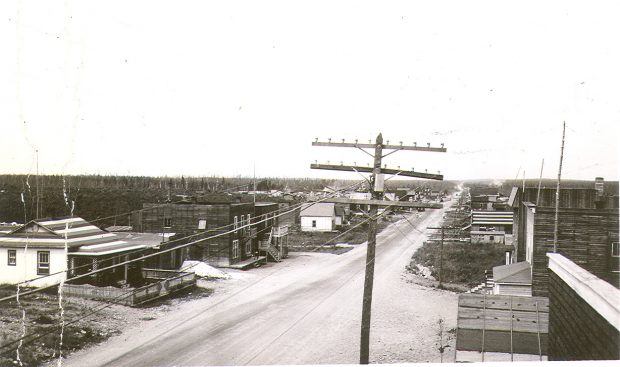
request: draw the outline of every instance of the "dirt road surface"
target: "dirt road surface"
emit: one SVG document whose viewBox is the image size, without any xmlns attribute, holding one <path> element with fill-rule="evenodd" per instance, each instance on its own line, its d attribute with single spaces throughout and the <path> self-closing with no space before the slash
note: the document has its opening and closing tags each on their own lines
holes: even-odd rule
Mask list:
<svg viewBox="0 0 620 367">
<path fill-rule="evenodd" d="M 357 364 L 359 360 L 359 338 L 366 249 L 365 243 L 342 255 L 311 253 L 294 253 L 286 260 L 246 272 L 234 272 L 234 279 L 209 283 L 216 288 L 214 296 L 181 304 L 178 308 L 154 320 L 142 322 L 102 344 L 76 353 L 63 362 L 63 366 L 132 366 L 238 365 L 293 364 Z M 423 244 L 425 227 L 439 224 L 443 210 L 430 210 L 423 213 L 407 215 L 420 232 L 402 218 L 378 235 L 372 315 L 370 358 L 372 363 L 439 362 L 438 341 L 438 319 L 444 319 L 446 331 L 456 326 L 456 295 L 450 292 L 426 288 L 408 283 L 405 269 L 415 249 Z M 444 355 L 444 361 L 452 361 L 454 351 L 450 347 Z"/>
</svg>

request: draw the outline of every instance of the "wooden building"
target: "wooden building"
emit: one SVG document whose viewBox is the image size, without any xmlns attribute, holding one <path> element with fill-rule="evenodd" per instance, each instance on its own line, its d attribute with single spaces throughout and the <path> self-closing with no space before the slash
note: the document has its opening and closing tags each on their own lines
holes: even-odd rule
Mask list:
<svg viewBox="0 0 620 367">
<path fill-rule="evenodd" d="M 301 230 L 308 232 L 328 232 L 334 230 L 336 221 L 335 204 L 331 203 L 318 202 L 316 203 L 303 204 L 300 214 Z"/>
<path fill-rule="evenodd" d="M 614 287 L 560 254 L 549 254 L 549 360 L 561 361 L 576 360 L 620 360 L 620 290 Z"/>
<path fill-rule="evenodd" d="M 14 284 L 33 279 L 28 285 L 33 286 L 45 286 L 55 284 L 67 278 L 67 268 L 70 277 L 83 274 L 141 256 L 148 249 L 150 245 L 125 242 L 114 234 L 105 231 L 79 217 L 33 220 L 6 234 L 0 235 L 0 283 Z M 141 263 L 137 262 L 76 280 L 80 283 L 89 283 L 95 285 L 114 285 L 120 282 L 139 282 L 141 278 Z"/>
<path fill-rule="evenodd" d="M 194 260 L 206 261 L 213 266 L 245 268 L 270 255 L 277 262 L 288 253 L 286 238 L 288 234 L 288 225 L 280 225 L 279 211 L 286 211 L 290 203 L 286 203 L 281 207 L 277 202 L 241 202 L 237 197 L 226 195 L 187 198 L 186 202 L 162 204 L 144 204 L 142 215 L 141 228 L 146 232 L 175 234 L 171 239 L 194 235 L 190 240 L 196 240 L 220 234 L 217 238 L 212 238 L 191 246 L 188 257 Z M 290 221 L 291 215 L 284 219 Z M 256 226 L 246 227 L 251 224 Z M 259 256 L 261 251 L 264 256 Z"/>
<path fill-rule="evenodd" d="M 501 211 L 473 210 L 471 213 L 472 216 L 470 234 L 472 243 L 487 243 L 506 244 L 505 236 L 508 234 L 511 235 L 513 230 L 513 211 Z"/>
<path fill-rule="evenodd" d="M 559 231 L 557 252 L 565 256 L 575 263 L 616 287 L 620 287 L 620 274 L 618 246 L 619 222 L 618 195 L 605 195 L 593 188 L 563 188 L 560 192 L 559 219 Z M 553 251 L 555 212 L 555 188 L 543 188 L 540 194 L 538 207 L 535 203 L 538 195 L 537 188 L 526 188 L 524 193 L 520 187 L 511 198 L 511 202 L 515 215 L 515 227 L 516 257 L 517 261 L 527 261 L 532 267 L 532 289 L 533 295 L 548 296 L 548 260 L 546 254 Z"/>
</svg>

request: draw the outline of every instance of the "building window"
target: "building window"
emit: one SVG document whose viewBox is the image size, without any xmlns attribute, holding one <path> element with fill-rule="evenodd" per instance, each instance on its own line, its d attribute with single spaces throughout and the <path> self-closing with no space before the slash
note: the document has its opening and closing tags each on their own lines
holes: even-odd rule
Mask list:
<svg viewBox="0 0 620 367">
<path fill-rule="evenodd" d="M 614 257 L 620 257 L 620 243 L 618 242 L 614 242 L 612 243 L 611 252 L 611 256 Z"/>
<path fill-rule="evenodd" d="M 50 252 L 48 251 L 38 251 L 37 254 L 37 274 L 40 275 L 49 275 L 50 271 Z"/>
<path fill-rule="evenodd" d="M 245 245 L 246 255 L 248 255 L 248 256 L 252 254 L 252 250 L 251 241 L 247 241 Z"/>
<path fill-rule="evenodd" d="M 492 234 L 490 237 L 489 235 L 489 240 L 492 241 L 494 241 L 494 237 Z"/>
<path fill-rule="evenodd" d="M 232 258 L 234 259 L 239 257 L 239 241 L 237 240 L 233 240 L 232 245 Z"/>
<path fill-rule="evenodd" d="M 200 219 L 198 222 L 198 229 L 201 229 L 202 230 L 206 229 L 207 221 L 204 219 Z"/>
<path fill-rule="evenodd" d="M 234 230 L 236 234 L 238 227 L 238 217 L 236 216 L 235 215 L 233 219 L 234 225 Z"/>
<path fill-rule="evenodd" d="M 164 227 L 172 227 L 172 218 L 164 218 Z"/>
<path fill-rule="evenodd" d="M 8 265 L 11 266 L 16 266 L 16 256 L 17 250 L 8 250 Z"/>
<path fill-rule="evenodd" d="M 316 228 L 317 227 L 317 223 L 316 220 L 312 220 L 312 228 Z"/>
</svg>

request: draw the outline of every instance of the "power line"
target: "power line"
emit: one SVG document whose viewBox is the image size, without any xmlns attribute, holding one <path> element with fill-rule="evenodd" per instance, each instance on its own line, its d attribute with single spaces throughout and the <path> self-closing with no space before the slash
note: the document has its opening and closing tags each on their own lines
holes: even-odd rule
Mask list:
<svg viewBox="0 0 620 367">
<path fill-rule="evenodd" d="M 272 344 L 292 329 L 326 301 L 326 300 L 332 296 L 351 281 L 351 280 L 360 275 L 360 270 L 348 278 L 339 286 L 325 298 L 313 307 L 286 329 L 273 339 L 271 341 L 269 344 Z M 254 356 L 244 363 L 244 365 L 248 365 L 268 348 L 266 347 L 257 352 Z M 365 221 L 375 220 L 385 215 L 388 211 L 384 211 L 383 213 L 379 214 L 374 218 L 369 218 Z M 374 262 L 375 258 L 368 260 L 367 258 L 366 267 L 368 264 L 368 262 Z M 400 231 L 400 228 L 396 227 L 399 231 Z"/>
<path fill-rule="evenodd" d="M 87 318 L 110 307 L 116 303 L 113 302 L 130 296 L 139 290 L 133 290 L 131 291 L 116 297 L 107 304 L 85 315 L 65 323 L 65 326 L 72 324 Z M 324 242 L 324 244 L 316 246 L 314 249 L 304 252 L 313 252 L 325 245 L 344 235 L 371 220 L 371 218 L 369 218 Z M 228 297 L 202 311 L 201 313 L 206 311 L 229 299 L 270 276 L 283 270 L 282 268 L 278 268 L 278 269 L 262 278 L 258 281 L 232 294 Z M 30 343 L 39 339 L 56 331 L 60 327 L 58 326 L 54 329 L 47 332 L 32 339 L 26 341 L 26 343 Z M 26 339 L 28 336 L 36 334 L 32 333 L 24 337 L 12 341 L 1 346 L 0 349 L 2 349 Z M 198 263 L 180 270 L 181 271 L 187 270 L 197 265 Z M 181 325 L 181 323 L 172 328 L 168 329 L 164 333 L 169 331 Z M 183 322 L 183 323 L 189 321 L 200 314 L 198 314 Z M 383 212 L 379 217 L 385 214 L 387 212 Z M 5 355 L 8 351 L 0 353 Z M 268 228 L 266 228 L 261 231 L 264 231 Z M 169 280 L 172 277 L 168 277 Z"/>
<path fill-rule="evenodd" d="M 282 209 L 289 209 L 282 213 L 278 214 L 271 218 L 267 218 L 254 223 L 252 223 L 223 232 L 193 241 L 168 249 L 160 251 L 156 253 L 146 255 L 136 259 L 126 261 L 106 267 L 100 268 L 84 274 L 81 274 L 65 280 L 66 282 L 82 278 L 121 266 L 156 256 L 160 256 L 160 255 L 197 244 L 201 242 L 231 234 L 235 232 L 270 220 L 274 218 L 289 214 L 297 210 L 305 202 L 298 205 L 292 209 L 286 208 Z M 58 284 L 45 286 L 32 290 L 21 293 L 21 295 L 26 295 L 34 293 L 57 286 Z M 6 297 L 0 298 L 0 303 L 4 302 L 4 301 L 13 299 L 17 296 L 8 296 Z M 324 200 L 328 200 L 329 196 L 325 198 L 310 204 L 311 206 Z M 346 190 L 348 188 L 346 187 L 338 191 Z M 197 235 L 187 236 L 192 237 Z M 336 191 L 333 195 L 337 193 Z"/>
<path fill-rule="evenodd" d="M 432 148 L 428 142 L 427 147 L 418 147 L 416 142 L 413 146 L 404 146 L 401 141 L 399 145 L 390 145 L 388 141 L 384 144 L 381 132 L 373 145 L 370 140 L 368 144 L 362 143 L 345 143 L 344 139 L 339 143 L 332 143 L 330 138 L 328 142 L 319 142 L 318 138 L 311 145 L 316 146 L 357 148 L 374 158 L 373 167 L 341 165 L 321 164 L 311 164 L 311 169 L 322 169 L 342 171 L 363 172 L 371 173 L 370 188 L 372 203 L 370 203 L 370 216 L 374 218 L 377 214 L 379 206 L 383 200 L 384 184 L 384 174 L 390 174 L 411 177 L 415 177 L 439 180 L 443 180 L 443 176 L 439 174 L 432 174 L 417 172 L 413 169 L 409 172 L 408 170 L 382 168 L 382 158 L 401 150 L 436 152 L 447 152 L 442 143 L 440 148 Z M 360 364 L 368 364 L 369 355 L 371 308 L 374 276 L 374 263 L 377 227 L 377 220 L 371 220 L 368 233 L 367 259 L 362 306 L 362 314 L 360 340 Z M 374 155 L 364 150 L 363 148 L 374 149 Z M 389 153 L 383 155 L 383 149 L 392 149 Z"/>
</svg>

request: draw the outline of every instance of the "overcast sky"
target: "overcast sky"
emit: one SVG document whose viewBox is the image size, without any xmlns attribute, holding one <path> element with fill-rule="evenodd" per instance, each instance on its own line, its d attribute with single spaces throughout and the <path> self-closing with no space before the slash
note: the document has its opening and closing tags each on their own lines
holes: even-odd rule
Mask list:
<svg viewBox="0 0 620 367">
<path fill-rule="evenodd" d="M 310 170 L 313 161 L 365 165 L 371 158 L 355 149 L 310 147 L 314 139 L 372 140 L 380 131 L 389 142 L 445 144 L 449 153 L 399 152 L 384 160 L 389 166 L 444 173 L 446 179 L 489 178 L 539 177 L 541 159 L 545 159 L 544 177 L 557 177 L 563 120 L 567 123 L 563 177 L 579 179 L 618 179 L 620 120 L 620 2 L 518 1 L 337 2 L 333 1 L 1 1 L 0 6 L 0 125 L 0 173 L 34 173 L 36 148 L 39 152 L 39 170 L 44 173 L 71 174 L 88 173 L 144 175 L 252 175 L 255 166 L 257 176 L 358 177 L 354 174 Z"/>
</svg>

